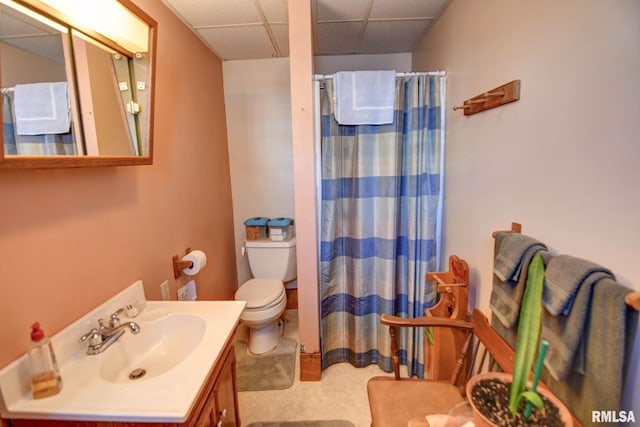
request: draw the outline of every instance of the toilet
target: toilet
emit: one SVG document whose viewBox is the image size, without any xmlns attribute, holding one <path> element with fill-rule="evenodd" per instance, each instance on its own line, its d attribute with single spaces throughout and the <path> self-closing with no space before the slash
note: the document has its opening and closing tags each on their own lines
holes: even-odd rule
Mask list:
<svg viewBox="0 0 640 427">
<path fill-rule="evenodd" d="M 244 242 L 253 278 L 241 285 L 236 292 L 234 299 L 246 301 L 246 305 L 240 317 L 240 322 L 249 327 L 249 351 L 254 354 L 263 354 L 275 348 L 279 343 L 281 336 L 280 318 L 286 307 L 286 293 L 284 283 L 296 279 L 296 242 L 295 237 L 285 241 L 256 240 Z"/>
</svg>

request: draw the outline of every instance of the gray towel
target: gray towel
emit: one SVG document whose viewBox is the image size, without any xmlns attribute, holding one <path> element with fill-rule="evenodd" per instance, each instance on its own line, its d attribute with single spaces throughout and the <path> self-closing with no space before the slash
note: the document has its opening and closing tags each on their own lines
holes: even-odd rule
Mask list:
<svg viewBox="0 0 640 427">
<path fill-rule="evenodd" d="M 509 329 L 515 326 L 518 319 L 521 301 L 526 283 L 528 265 L 537 252 L 545 252 L 546 246 L 534 239 L 518 233 L 497 233 L 495 241 L 494 279 L 490 301 L 490 308 L 495 316 L 505 328 Z M 526 274 L 521 274 L 523 270 Z"/>
<path fill-rule="evenodd" d="M 571 371 L 565 381 L 556 381 L 546 369 L 543 374 L 543 380 L 568 407 L 584 425 L 611 425 L 592 423 L 591 414 L 593 409 L 613 411 L 620 410 L 622 393 L 628 365 L 633 349 L 633 341 L 638 320 L 638 314 L 635 310 L 628 308 L 624 300 L 625 295 L 632 291 L 610 279 L 606 278 L 598 281 L 592 288 L 591 302 L 584 328 L 583 338 L 585 342 L 585 375 Z M 581 295 L 577 295 L 574 310 L 576 306 Z"/>
<path fill-rule="evenodd" d="M 528 265 L 524 265 L 525 258 L 532 251 L 547 249 L 545 245 L 538 241 L 528 236 L 518 233 L 497 233 L 496 238 L 496 246 L 498 249 L 494 263 L 494 272 L 499 279 L 503 281 L 510 281 L 515 282 L 519 280 L 521 271 L 527 271 Z"/>
<path fill-rule="evenodd" d="M 590 281 L 593 283 L 592 275 L 598 274 L 599 278 L 608 277 L 615 280 L 615 278 L 609 270 L 593 262 L 567 255 L 558 255 L 550 260 L 545 272 L 545 280 L 543 296 L 543 305 L 552 314 L 556 316 L 561 313 L 565 315 L 569 314 L 579 289 L 585 282 Z"/>
<path fill-rule="evenodd" d="M 545 365 L 554 378 L 560 380 L 566 379 L 572 368 L 577 372 L 584 373 L 584 360 L 585 342 L 583 333 L 587 322 L 587 318 L 591 304 L 593 286 L 602 279 L 611 278 L 610 274 L 602 272 L 594 272 L 581 279 L 579 288 L 574 292 L 572 308 L 568 315 L 560 314 L 556 316 L 549 311 L 544 312 L 541 338 L 549 341 L 550 345 L 545 361 Z M 558 256 L 554 257 L 549 262 L 548 272 Z M 575 272 L 567 263 L 563 263 L 569 272 Z M 572 283 L 576 282 L 571 276 L 565 275 L 566 279 Z"/>
</svg>

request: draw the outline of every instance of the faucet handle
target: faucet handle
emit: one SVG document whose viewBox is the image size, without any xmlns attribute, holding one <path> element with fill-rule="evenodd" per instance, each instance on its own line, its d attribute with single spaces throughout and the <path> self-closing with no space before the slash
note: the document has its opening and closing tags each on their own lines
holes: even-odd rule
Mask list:
<svg viewBox="0 0 640 427">
<path fill-rule="evenodd" d="M 91 346 L 95 346 L 101 343 L 102 341 L 102 337 L 98 330 L 99 329 L 93 328 L 87 333 L 80 337 L 79 342 L 83 342 L 87 340 L 89 340 L 89 345 Z"/>
<path fill-rule="evenodd" d="M 120 325 L 120 321 L 119 316 L 126 311 L 125 310 L 124 308 L 119 308 L 118 310 L 110 315 L 110 319 L 109 323 L 111 327 L 116 327 Z"/>
</svg>

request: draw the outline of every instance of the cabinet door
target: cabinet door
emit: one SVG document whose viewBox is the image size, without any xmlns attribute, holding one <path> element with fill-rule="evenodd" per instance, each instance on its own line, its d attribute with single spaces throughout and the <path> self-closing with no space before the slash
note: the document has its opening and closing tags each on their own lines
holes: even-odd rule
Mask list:
<svg viewBox="0 0 640 427">
<path fill-rule="evenodd" d="M 206 397 L 206 402 L 201 412 L 194 425 L 196 427 L 212 427 L 216 425 L 217 419 L 218 410 L 216 404 L 216 400 L 214 397 L 214 393 Z"/>
<path fill-rule="evenodd" d="M 213 392 L 215 397 L 217 411 L 215 425 L 217 427 L 235 427 L 239 425 L 239 421 L 237 416 L 235 380 L 235 358 L 232 351 L 226 360 L 225 365 L 221 371 L 215 384 Z"/>
</svg>

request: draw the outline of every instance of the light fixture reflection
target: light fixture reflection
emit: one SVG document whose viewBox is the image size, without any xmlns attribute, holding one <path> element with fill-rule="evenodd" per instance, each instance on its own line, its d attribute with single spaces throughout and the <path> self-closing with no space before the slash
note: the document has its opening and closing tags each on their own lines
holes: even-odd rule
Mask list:
<svg viewBox="0 0 640 427">
<path fill-rule="evenodd" d="M 146 52 L 148 48 L 148 36 L 149 29 L 146 23 L 133 14 L 116 0 L 40 0 L 73 19 L 86 25 L 101 34 L 107 37 L 130 52 Z"/>
<path fill-rule="evenodd" d="M 21 5 L 10 0 L 0 0 L 0 4 L 4 4 L 17 11 L 24 15 L 28 16 L 62 33 L 68 33 L 68 29 L 65 27 L 35 12 L 28 8 Z"/>
</svg>

